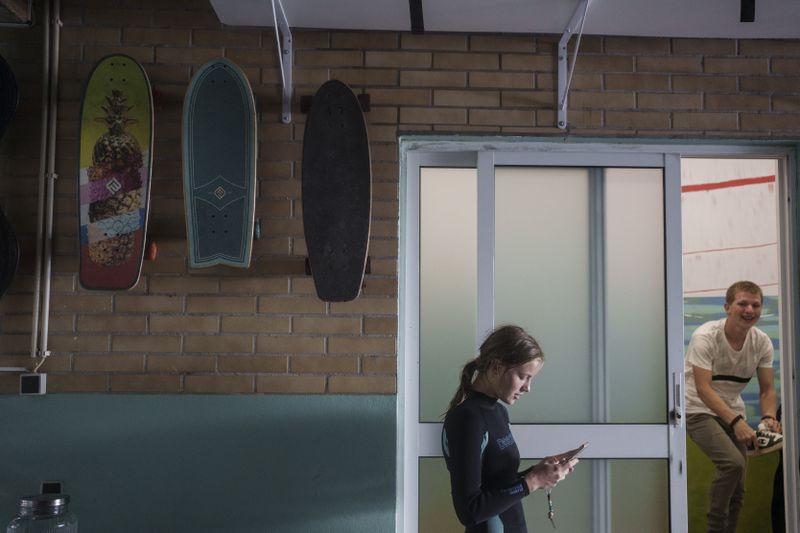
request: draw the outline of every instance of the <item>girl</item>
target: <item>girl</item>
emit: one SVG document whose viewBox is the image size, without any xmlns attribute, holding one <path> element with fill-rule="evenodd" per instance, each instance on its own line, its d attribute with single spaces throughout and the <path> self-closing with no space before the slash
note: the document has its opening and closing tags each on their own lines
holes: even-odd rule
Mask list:
<svg viewBox="0 0 800 533">
<path fill-rule="evenodd" d="M 536 340 L 518 326 L 502 326 L 491 332 L 480 347 L 479 355 L 464 366 L 461 374 L 460 385 L 448 408 L 445 418 L 442 436 L 443 452 L 450 475 L 452 497 L 457 517 L 466 528 L 466 533 L 486 533 L 496 531 L 507 533 L 527 533 L 521 499 L 536 490 L 552 488 L 570 472 L 579 460 L 562 455 L 546 458 L 530 469 L 518 473 L 520 461 L 519 451 L 510 430 L 507 410 L 498 400 L 510 406 L 529 390 L 531 381 L 542 368 L 544 356 Z"/>
</svg>

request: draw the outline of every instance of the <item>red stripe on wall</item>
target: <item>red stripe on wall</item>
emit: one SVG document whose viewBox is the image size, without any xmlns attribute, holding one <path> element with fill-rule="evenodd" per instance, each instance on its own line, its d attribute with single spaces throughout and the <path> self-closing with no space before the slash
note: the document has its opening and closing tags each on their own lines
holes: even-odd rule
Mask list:
<svg viewBox="0 0 800 533">
<path fill-rule="evenodd" d="M 778 242 L 772 242 L 768 243 L 740 246 L 723 248 L 688 251 L 684 251 L 682 255 L 689 255 L 706 253 L 721 252 L 749 249 L 761 248 L 773 246 L 777 246 Z"/>
<path fill-rule="evenodd" d="M 718 182 L 687 185 L 681 187 L 681 193 L 691 192 L 706 191 L 717 189 L 730 188 L 765 183 L 775 183 L 775 175 L 770 176 L 748 178 L 744 178 Z"/>
</svg>

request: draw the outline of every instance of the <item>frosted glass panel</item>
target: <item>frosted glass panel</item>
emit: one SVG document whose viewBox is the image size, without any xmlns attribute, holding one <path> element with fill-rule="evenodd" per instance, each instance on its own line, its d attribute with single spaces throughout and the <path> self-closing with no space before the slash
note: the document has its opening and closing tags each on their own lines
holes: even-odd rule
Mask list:
<svg viewBox="0 0 800 533">
<path fill-rule="evenodd" d="M 605 170 L 605 213 L 606 301 L 605 332 L 609 409 L 604 421 L 611 423 L 666 423 L 666 338 L 663 203 L 663 182 L 661 169 L 609 169 Z"/>
<path fill-rule="evenodd" d="M 552 491 L 557 531 L 590 533 L 600 518 L 593 516 L 595 505 L 601 506 L 610 522 L 609 532 L 633 532 L 664 533 L 669 531 L 669 508 L 668 465 L 666 460 L 592 460 L 582 459 L 574 472 Z M 421 458 L 419 465 L 419 533 L 463 533 L 464 528 L 458 521 L 453 510 L 450 492 L 449 476 L 443 458 Z M 522 500 L 529 532 L 553 531 L 547 516 L 548 509 L 544 492 L 538 491 Z M 535 464 L 538 460 L 529 460 L 522 463 L 521 470 Z M 606 472 L 602 479 L 596 472 Z M 607 502 L 601 496 L 608 498 Z"/>
<path fill-rule="evenodd" d="M 645 531 L 655 533 L 667 533 L 669 529 L 669 473 L 667 460 L 609 460 L 611 505 L 611 532 L 628 532 Z"/>
<path fill-rule="evenodd" d="M 477 170 L 471 169 L 422 168 L 420 175 L 420 422 L 439 422 L 458 386 L 460 369 L 468 360 L 476 355 L 477 262 Z"/>
<path fill-rule="evenodd" d="M 464 533 L 464 528 L 456 517 L 452 502 L 449 475 L 443 458 L 420 458 L 419 463 L 419 533 Z"/>
<path fill-rule="evenodd" d="M 530 393 L 509 411 L 513 422 L 588 422 L 591 416 L 589 289 L 589 175 L 587 169 L 498 167 L 495 172 L 495 320 L 497 324 L 514 323 L 523 327 L 539 341 L 545 354 L 545 364 Z"/>
<path fill-rule="evenodd" d="M 495 176 L 495 323 L 515 323 L 524 327 L 540 341 L 545 354 L 545 367 L 533 385 L 532 392 L 509 411 L 514 423 L 666 423 L 666 369 L 663 181 L 661 169 L 615 169 L 498 167 Z"/>
</svg>

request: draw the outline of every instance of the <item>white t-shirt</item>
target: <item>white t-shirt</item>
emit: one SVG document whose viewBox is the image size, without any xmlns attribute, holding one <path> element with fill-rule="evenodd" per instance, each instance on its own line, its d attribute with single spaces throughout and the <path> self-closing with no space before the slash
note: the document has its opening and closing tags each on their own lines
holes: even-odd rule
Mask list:
<svg viewBox="0 0 800 533">
<path fill-rule="evenodd" d="M 685 355 L 686 414 L 705 413 L 717 415 L 698 397 L 692 367 L 695 366 L 712 371 L 711 387 L 734 412 L 746 417 L 744 402 L 740 394 L 755 373 L 757 368 L 771 368 L 774 354 L 772 342 L 768 335 L 755 327 L 750 328 L 741 350 L 737 352 L 732 349 L 725 336 L 724 329 L 726 318 L 701 324 L 693 334 Z"/>
</svg>

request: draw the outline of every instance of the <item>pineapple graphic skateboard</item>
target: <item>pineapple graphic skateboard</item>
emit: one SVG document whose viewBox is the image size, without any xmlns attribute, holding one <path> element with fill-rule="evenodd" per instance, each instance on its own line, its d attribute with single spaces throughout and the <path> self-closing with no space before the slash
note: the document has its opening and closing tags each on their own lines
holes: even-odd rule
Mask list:
<svg viewBox="0 0 800 533">
<path fill-rule="evenodd" d="M 192 78 L 184 100 L 183 115 L 183 178 L 189 260 L 190 268 L 201 268 L 222 265 L 245 268 L 249 267 L 254 236 L 257 144 L 255 103 L 250 85 L 244 73 L 230 61 L 220 58 L 203 65 Z"/>
<path fill-rule="evenodd" d="M 79 197 L 80 221 L 80 283 L 84 288 L 104 290 L 132 288 L 138 282 L 144 256 L 152 170 L 153 117 L 151 88 L 146 73 L 137 61 L 125 55 L 110 55 L 100 60 L 91 72 L 84 92 L 81 111 Z"/>
<path fill-rule="evenodd" d="M 16 273 L 20 257 L 20 249 L 14 232 L 2 209 L 0 209 L 0 299 L 9 287 Z M 0 138 L 2 138 L 16 109 L 18 100 L 18 89 L 15 77 L 10 67 L 4 59 L 0 56 Z"/>
<path fill-rule="evenodd" d="M 325 301 L 351 301 L 359 295 L 366 266 L 371 214 L 371 159 L 365 119 L 358 100 L 348 86 L 338 80 L 331 80 L 322 85 L 313 98 L 305 128 L 302 167 L 302 202 L 304 230 L 311 272 L 318 297 Z"/>
</svg>

